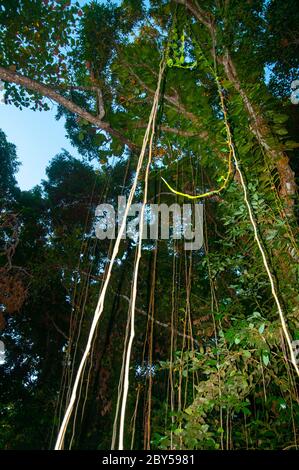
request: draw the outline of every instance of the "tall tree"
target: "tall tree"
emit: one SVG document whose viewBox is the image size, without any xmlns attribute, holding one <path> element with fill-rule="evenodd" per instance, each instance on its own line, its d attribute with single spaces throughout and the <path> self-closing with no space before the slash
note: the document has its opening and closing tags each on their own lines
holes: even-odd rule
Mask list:
<svg viewBox="0 0 299 470">
<path fill-rule="evenodd" d="M 242 189 L 245 184 L 264 253 L 270 267 L 292 338 L 298 340 L 297 242 L 295 159 L 298 144 L 293 141 L 295 108 L 286 97 L 287 80 L 291 78 L 297 60 L 288 61 L 290 51 L 280 55 L 282 29 L 277 19 L 282 12 L 289 25 L 288 44 L 294 36 L 292 2 L 230 1 L 153 0 L 148 6 L 139 1 L 127 0 L 118 5 L 91 2 L 82 6 L 65 1 L 39 1 L 31 2 L 2 2 L 0 40 L 2 47 L 0 78 L 5 81 L 7 103 L 47 110 L 49 99 L 58 103 L 58 118 L 64 115 L 69 138 L 85 159 L 99 159 L 101 169 L 96 173 L 90 164 L 82 163 L 63 152 L 51 162 L 43 185 L 20 195 L 15 205 L 21 228 L 13 262 L 33 276 L 19 317 L 11 316 L 4 334 L 14 347 L 6 365 L 4 382 L 7 392 L 1 409 L 8 427 L 6 447 L 45 447 L 50 440 L 47 429 L 54 415 L 52 445 L 70 395 L 71 385 L 85 346 L 99 290 L 109 265 L 112 244 L 107 240 L 97 242 L 93 233 L 94 210 L 98 200 L 116 204 L 118 194 L 128 194 L 155 92 L 160 60 L 166 50 L 166 70 L 162 85 L 149 185 L 148 201 L 168 203 L 187 201 L 164 186 L 161 176 L 178 192 L 193 196 L 218 189 L 229 174 L 225 189 L 204 199 L 205 230 L 203 248 L 187 254 L 181 241 L 144 241 L 139 276 L 135 339 L 130 370 L 130 395 L 127 408 L 125 445 L 138 448 L 197 449 L 293 448 L 298 445 L 296 425 L 298 398 L 268 277 L 252 227 Z M 79 448 L 109 448 L 115 415 L 135 255 L 136 240 L 123 241 L 109 286 L 103 318 L 98 328 L 80 388 L 80 394 L 64 446 Z M 21 428 L 37 397 L 45 415 L 34 415 L 32 438 L 22 432 L 14 442 L 15 427 Z M 242 168 L 243 182 L 234 164 L 228 169 L 229 150 L 224 124 L 227 115 L 237 160 Z M 8 381 L 25 397 L 11 405 L 15 395 Z M 265 67 L 273 66 L 270 85 L 265 83 Z M 142 200 L 143 181 L 139 181 L 134 200 Z M 59 394 L 56 410 L 52 396 Z"/>
</svg>

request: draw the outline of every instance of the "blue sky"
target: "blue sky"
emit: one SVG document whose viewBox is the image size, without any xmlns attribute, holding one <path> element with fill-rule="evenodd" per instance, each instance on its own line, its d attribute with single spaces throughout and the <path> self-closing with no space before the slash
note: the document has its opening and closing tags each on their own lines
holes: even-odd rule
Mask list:
<svg viewBox="0 0 299 470">
<path fill-rule="evenodd" d="M 12 105 L 3 105 L 0 105 L 0 127 L 6 134 L 8 141 L 16 145 L 18 158 L 22 165 L 19 170 L 16 176 L 19 185 L 22 190 L 27 190 L 40 183 L 41 179 L 45 178 L 45 169 L 51 159 L 64 148 L 69 151 L 72 155 L 79 158 L 78 153 L 66 137 L 66 132 L 64 128 L 64 119 L 55 120 L 56 107 L 55 106 L 49 111 L 42 112 L 25 109 L 20 110 Z"/>
<path fill-rule="evenodd" d="M 70 152 L 75 157 L 80 158 L 79 154 L 66 137 L 66 132 L 64 128 L 64 119 L 55 120 L 56 106 L 53 106 L 52 110 L 40 112 L 25 109 L 19 110 L 16 106 L 0 104 L 0 127 L 6 134 L 8 141 L 16 145 L 18 158 L 22 165 L 16 175 L 19 186 L 22 190 L 29 190 L 46 177 L 45 171 L 46 167 L 51 159 L 64 148 Z M 78 0 L 81 6 L 88 2 L 85 0 Z"/>
<path fill-rule="evenodd" d="M 45 170 L 50 160 L 63 148 L 67 150 L 75 157 L 80 158 L 79 154 L 66 137 L 66 132 L 64 128 L 64 119 L 55 120 L 56 106 L 53 106 L 52 110 L 40 112 L 26 109 L 21 110 L 11 105 L 0 105 L 0 127 L 6 134 L 8 141 L 16 145 L 18 158 L 22 165 L 19 170 L 16 176 L 19 186 L 23 190 L 29 190 L 46 177 Z M 81 6 L 89 2 L 86 0 L 78 0 Z M 0 91 L 0 99 L 2 95 Z M 114 3 L 119 3 L 118 0 Z"/>
</svg>

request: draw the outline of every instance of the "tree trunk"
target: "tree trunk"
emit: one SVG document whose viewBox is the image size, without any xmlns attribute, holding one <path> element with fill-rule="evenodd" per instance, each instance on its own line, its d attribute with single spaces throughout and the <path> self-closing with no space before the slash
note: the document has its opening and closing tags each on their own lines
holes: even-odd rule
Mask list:
<svg viewBox="0 0 299 470">
<path fill-rule="evenodd" d="M 261 146 L 274 162 L 278 172 L 280 181 L 279 193 L 286 206 L 285 212 L 289 215 L 293 215 L 294 197 L 296 193 L 296 189 L 295 174 L 290 166 L 288 157 L 282 150 L 271 148 L 267 141 L 267 137 L 271 136 L 271 130 L 259 111 L 252 105 L 246 93 L 242 88 L 237 75 L 236 69 L 228 52 L 220 60 L 224 67 L 225 72 L 228 79 L 242 98 L 244 105 L 249 117 L 251 126 L 251 130 Z"/>
<path fill-rule="evenodd" d="M 261 146 L 271 158 L 277 169 L 280 181 L 279 194 L 285 204 L 285 214 L 291 216 L 293 215 L 294 198 L 297 188 L 295 180 L 295 175 L 290 166 L 288 156 L 281 150 L 271 147 L 267 141 L 267 137 L 271 136 L 271 130 L 267 122 L 262 116 L 261 112 L 254 107 L 242 87 L 234 64 L 227 50 L 225 55 L 217 59 L 223 66 L 227 78 L 233 85 L 236 91 L 240 94 L 251 123 L 251 130 Z M 204 11 L 197 3 L 187 0 L 174 0 L 174 2 L 184 5 L 198 21 L 208 29 L 213 45 L 216 46 L 216 26 L 214 16 L 209 12 Z"/>
</svg>

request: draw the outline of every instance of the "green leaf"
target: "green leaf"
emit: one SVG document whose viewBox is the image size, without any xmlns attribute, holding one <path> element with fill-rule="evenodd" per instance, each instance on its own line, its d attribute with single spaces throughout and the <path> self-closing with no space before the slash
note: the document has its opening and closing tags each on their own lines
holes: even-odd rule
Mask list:
<svg viewBox="0 0 299 470">
<path fill-rule="evenodd" d="M 279 135 L 284 136 L 282 135 L 287 135 L 288 133 L 288 131 L 284 128 L 279 128 L 281 129 L 277 129 L 275 132 Z"/>
<path fill-rule="evenodd" d="M 281 124 L 285 122 L 290 118 L 287 115 L 281 114 L 277 114 L 273 116 L 273 120 L 276 124 L 277 123 Z"/>
<path fill-rule="evenodd" d="M 297 148 L 299 147 L 299 143 L 291 140 L 286 140 L 288 141 L 284 142 L 284 148 L 287 149 L 292 149 Z"/>
<path fill-rule="evenodd" d="M 107 141 L 107 138 L 102 134 L 97 134 L 94 138 L 94 143 L 99 146 L 103 144 L 103 143 Z"/>
<path fill-rule="evenodd" d="M 243 353 L 242 353 L 245 358 L 250 358 L 251 356 L 251 352 L 247 350 L 244 350 Z"/>
<path fill-rule="evenodd" d="M 262 357 L 263 362 L 266 367 L 267 367 L 270 361 L 269 354 L 268 352 L 263 352 Z"/>
<path fill-rule="evenodd" d="M 259 328 L 258 329 L 259 333 L 262 334 L 263 333 L 265 328 L 265 324 L 261 324 Z"/>
<path fill-rule="evenodd" d="M 266 235 L 266 239 L 270 241 L 271 240 L 275 238 L 275 237 L 278 233 L 278 231 L 276 230 L 269 230 L 268 234 Z"/>
<path fill-rule="evenodd" d="M 183 429 L 179 428 L 178 428 L 174 430 L 174 434 L 177 435 L 179 435 L 183 433 Z"/>
</svg>

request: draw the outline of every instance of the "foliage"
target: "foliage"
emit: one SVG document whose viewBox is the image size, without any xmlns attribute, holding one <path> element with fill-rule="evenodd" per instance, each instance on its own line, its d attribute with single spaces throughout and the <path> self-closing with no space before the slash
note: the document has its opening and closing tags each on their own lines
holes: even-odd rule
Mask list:
<svg viewBox="0 0 299 470">
<path fill-rule="evenodd" d="M 9 77 L 23 76 L 35 81 L 22 87 L 12 80 L 5 82 L 6 102 L 41 110 L 48 109 L 50 102 L 40 84 L 69 101 L 58 100 L 57 119 L 65 117 L 67 136 L 83 157 L 80 161 L 63 150 L 49 162 L 46 179 L 30 191 L 20 191 L 14 178 L 19 164 L 14 147 L 0 131 L 1 264 L 0 269 L 1 337 L 6 345 L 6 361 L 2 364 L 0 414 L 4 426 L 0 446 L 6 449 L 52 448 L 86 341 L 98 295 L 111 255 L 111 241 L 95 239 L 95 206 L 102 201 L 116 206 L 118 195 L 128 195 L 152 103 L 160 60 L 168 45 L 168 65 L 163 79 L 148 190 L 148 200 L 167 204 L 187 202 L 167 191 L 161 176 L 179 191 L 197 195 L 218 188 L 227 171 L 227 138 L 215 75 L 219 80 L 238 161 L 241 166 L 258 229 L 293 339 L 299 339 L 298 308 L 298 271 L 296 178 L 298 174 L 296 131 L 297 107 L 289 102 L 288 90 L 297 68 L 296 13 L 293 1 L 201 2 L 152 1 L 126 0 L 118 4 L 90 1 L 82 5 L 64 0 L 13 1 L 0 2 L 0 78 L 4 68 Z M 268 278 L 255 240 L 240 184 L 240 176 L 234 167 L 230 184 L 220 193 L 204 200 L 204 245 L 199 251 L 185 252 L 183 240 L 144 240 L 139 279 L 135 336 L 130 373 L 130 390 L 126 419 L 126 448 L 135 432 L 134 448 L 185 449 L 281 449 L 298 447 L 296 424 L 298 416 L 298 396 Z M 109 286 L 103 316 L 87 363 L 78 406 L 67 434 L 66 447 L 90 449 L 110 449 L 137 241 L 127 239 L 122 242 Z M 135 195 L 135 203 L 143 198 L 143 173 Z M 271 67 L 270 83 L 264 80 L 266 68 Z M 187 9 L 192 3 L 196 16 Z"/>
</svg>

